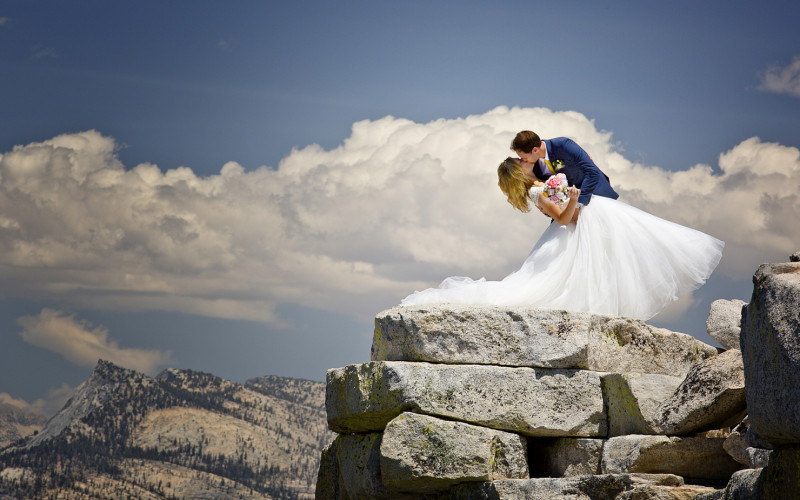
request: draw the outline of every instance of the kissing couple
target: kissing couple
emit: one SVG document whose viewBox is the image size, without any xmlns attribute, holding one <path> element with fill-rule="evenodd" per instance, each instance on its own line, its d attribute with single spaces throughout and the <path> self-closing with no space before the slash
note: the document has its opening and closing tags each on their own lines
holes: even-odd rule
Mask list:
<svg viewBox="0 0 800 500">
<path fill-rule="evenodd" d="M 619 201 L 619 195 L 611 186 L 609 177 L 600 170 L 586 151 L 571 139 L 564 137 L 542 140 L 535 132 L 525 130 L 516 134 L 511 143 L 511 149 L 518 156 L 506 158 L 498 167 L 498 185 L 510 204 L 517 210 L 529 212 L 532 205 L 552 220 L 520 268 L 499 281 L 455 276 L 447 278 L 437 287 L 415 292 L 401 300 L 401 306 L 437 303 L 448 303 L 509 306 L 525 306 L 628 317 L 647 321 L 673 301 L 699 287 L 709 278 L 721 259 L 724 242 L 702 232 L 660 218 Z"/>
</svg>

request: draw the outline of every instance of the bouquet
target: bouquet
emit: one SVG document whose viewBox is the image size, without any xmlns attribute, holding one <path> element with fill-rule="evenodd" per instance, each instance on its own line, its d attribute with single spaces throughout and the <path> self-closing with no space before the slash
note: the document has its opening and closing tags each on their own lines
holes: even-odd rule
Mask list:
<svg viewBox="0 0 800 500">
<path fill-rule="evenodd" d="M 543 193 L 546 198 L 555 203 L 561 205 L 566 204 L 569 198 L 568 193 L 568 185 L 566 177 L 563 173 L 559 173 L 550 177 L 545 181 L 545 185 Z"/>
</svg>

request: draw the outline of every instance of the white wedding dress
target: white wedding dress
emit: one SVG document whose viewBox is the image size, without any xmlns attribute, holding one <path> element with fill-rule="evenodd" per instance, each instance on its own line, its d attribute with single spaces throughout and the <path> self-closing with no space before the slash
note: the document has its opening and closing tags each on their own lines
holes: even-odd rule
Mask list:
<svg viewBox="0 0 800 500">
<path fill-rule="evenodd" d="M 581 208 L 578 222 L 563 226 L 553 223 L 546 229 L 521 267 L 500 281 L 473 280 L 465 277 L 449 277 L 437 287 L 415 292 L 401 301 L 401 306 L 437 303 L 479 304 L 509 306 L 525 306 L 622 316 L 647 320 L 682 295 L 702 285 L 709 277 L 721 258 L 724 242 L 699 231 L 662 219 L 619 201 L 600 196 L 593 196 L 589 204 Z M 543 188 L 533 187 L 530 192 L 536 205 Z"/>
</svg>

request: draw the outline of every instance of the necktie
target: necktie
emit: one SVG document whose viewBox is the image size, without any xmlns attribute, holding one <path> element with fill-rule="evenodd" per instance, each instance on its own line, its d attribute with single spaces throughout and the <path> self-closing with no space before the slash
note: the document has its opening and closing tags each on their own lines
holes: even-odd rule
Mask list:
<svg viewBox="0 0 800 500">
<path fill-rule="evenodd" d="M 552 165 L 549 159 L 545 159 L 544 161 L 547 167 L 550 171 L 551 173 L 555 175 L 556 173 L 552 166 Z"/>
</svg>

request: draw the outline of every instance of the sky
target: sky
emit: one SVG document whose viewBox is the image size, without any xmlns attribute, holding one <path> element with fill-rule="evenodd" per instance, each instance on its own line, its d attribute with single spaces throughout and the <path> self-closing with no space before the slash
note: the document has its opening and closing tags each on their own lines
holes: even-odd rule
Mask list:
<svg viewBox="0 0 800 500">
<path fill-rule="evenodd" d="M 800 246 L 800 66 L 799 4 L 786 1 L 629 2 L 433 1 L 382 2 L 32 1 L 0 3 L 0 343 L 0 400 L 52 416 L 101 358 L 153 375 L 167 367 L 190 368 L 239 382 L 265 374 L 324 381 L 326 369 L 369 360 L 374 316 L 415 290 L 433 286 L 451 274 L 498 280 L 519 267 L 548 223 L 540 214 L 514 212 L 497 187 L 496 170 L 517 130 L 532 129 L 544 137 L 568 136 L 580 144 L 609 176 L 622 201 L 669 220 L 704 231 L 727 242 L 722 261 L 708 282 L 649 322 L 715 344 L 704 327 L 714 299 L 751 299 L 753 272 L 764 262 L 785 262 Z"/>
</svg>

